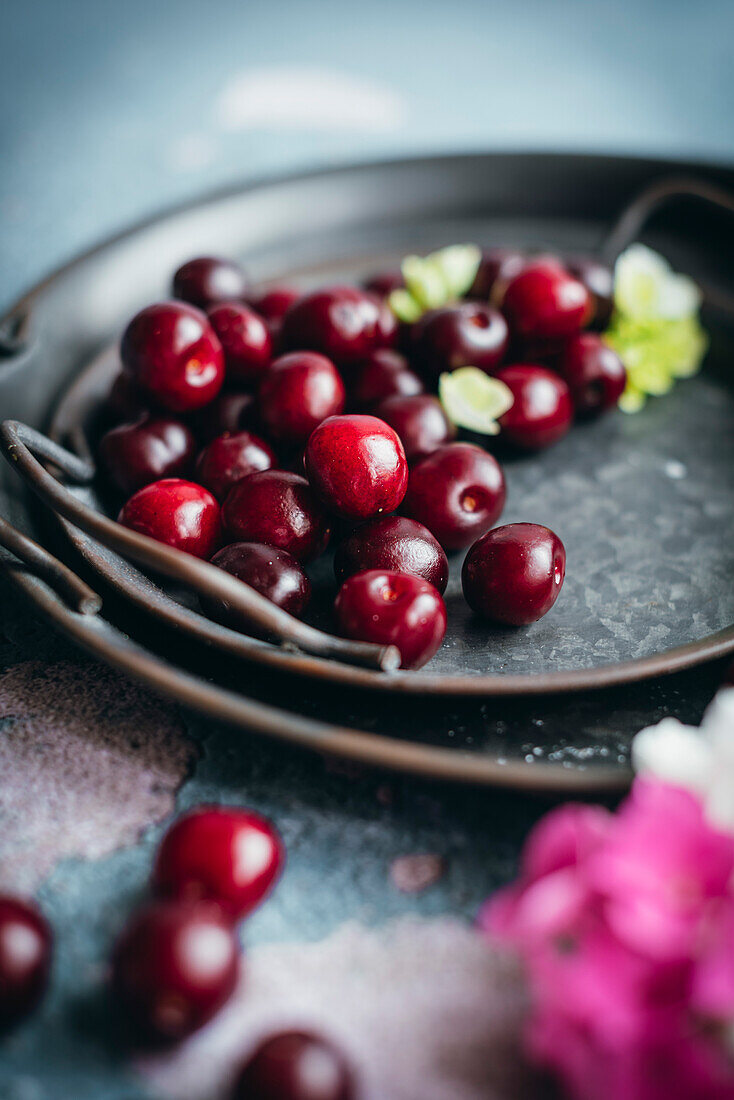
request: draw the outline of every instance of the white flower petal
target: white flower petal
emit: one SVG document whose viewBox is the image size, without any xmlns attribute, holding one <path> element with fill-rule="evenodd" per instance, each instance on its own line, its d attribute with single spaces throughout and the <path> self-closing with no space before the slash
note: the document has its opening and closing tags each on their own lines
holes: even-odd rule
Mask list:
<svg viewBox="0 0 734 1100">
<path fill-rule="evenodd" d="M 656 725 L 645 728 L 638 733 L 632 742 L 632 761 L 635 771 L 687 789 L 697 793 L 705 793 L 710 782 L 713 754 L 707 738 L 697 728 L 685 725 L 669 716 Z"/>
</svg>

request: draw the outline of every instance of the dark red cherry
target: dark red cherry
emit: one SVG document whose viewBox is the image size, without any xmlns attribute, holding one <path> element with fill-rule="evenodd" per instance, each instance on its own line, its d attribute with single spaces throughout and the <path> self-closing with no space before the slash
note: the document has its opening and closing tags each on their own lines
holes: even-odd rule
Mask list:
<svg viewBox="0 0 734 1100">
<path fill-rule="evenodd" d="M 383 420 L 393 428 L 401 440 L 408 462 L 412 463 L 431 453 L 440 446 L 452 440 L 456 434 L 455 426 L 449 421 L 438 398 L 426 393 L 413 396 L 392 396 L 381 402 L 374 410 L 376 416 Z"/>
<path fill-rule="evenodd" d="M 248 298 L 249 303 L 256 312 L 267 321 L 280 322 L 287 311 L 302 295 L 301 291 L 289 286 L 279 284 L 265 289 L 257 293 L 249 293 Z"/>
<path fill-rule="evenodd" d="M 122 370 L 116 377 L 111 387 L 105 403 L 105 412 L 110 420 L 117 424 L 122 423 L 128 423 L 138 420 L 149 412 L 151 403 L 150 399 L 140 388 L 126 371 Z"/>
<path fill-rule="evenodd" d="M 309 601 L 311 590 L 309 579 L 297 561 L 288 553 L 275 547 L 253 542 L 236 542 L 225 547 L 213 556 L 212 563 L 247 584 L 282 609 L 297 617 L 302 614 Z M 204 611 L 209 617 L 231 628 L 247 634 L 254 634 L 253 627 L 245 617 L 231 607 L 228 601 L 201 596 L 200 600 Z"/>
<path fill-rule="evenodd" d="M 491 374 L 498 367 L 507 349 L 508 337 L 507 325 L 502 315 L 490 306 L 468 301 L 427 312 L 413 327 L 413 352 L 416 364 L 430 379 L 436 379 L 440 373 L 471 365 Z"/>
<path fill-rule="evenodd" d="M 197 411 L 191 419 L 191 423 L 200 441 L 205 444 L 226 433 L 232 434 L 256 426 L 256 409 L 254 396 L 249 393 L 234 391 L 224 391 L 212 403 Z"/>
<path fill-rule="evenodd" d="M 340 631 L 348 638 L 384 645 L 396 645 L 401 652 L 401 668 L 420 668 L 437 652 L 445 634 L 447 619 L 443 598 L 433 585 L 417 576 L 379 569 L 373 569 L 350 576 L 343 584 L 337 596 L 335 607 Z"/>
<path fill-rule="evenodd" d="M 208 311 L 209 320 L 221 343 L 225 359 L 225 371 L 228 382 L 243 385 L 256 385 L 269 366 L 272 356 L 272 343 L 270 333 L 264 321 L 255 311 L 240 303 L 226 302 L 211 306 Z"/>
<path fill-rule="evenodd" d="M 134 423 L 120 425 L 103 435 L 99 444 L 99 456 L 103 470 L 110 482 L 125 495 L 130 495 L 138 489 L 156 480 L 184 475 L 188 473 L 193 463 L 196 446 L 194 436 L 188 427 L 177 420 L 161 417 L 146 417 Z"/>
<path fill-rule="evenodd" d="M 501 514 L 506 498 L 505 480 L 501 467 L 492 456 L 476 445 L 467 443 L 452 443 L 439 448 L 412 468 L 403 508 L 404 514 L 426 526 L 446 550 L 457 550 L 466 547 L 495 523 Z"/>
<path fill-rule="evenodd" d="M 528 261 L 527 254 L 513 248 L 495 248 L 484 250 L 475 278 L 468 297 L 496 303 L 500 300 L 507 282 L 520 272 Z"/>
<path fill-rule="evenodd" d="M 448 582 L 449 569 L 446 555 L 439 543 L 427 528 L 414 520 L 400 516 L 384 516 L 360 526 L 340 544 L 335 554 L 334 567 L 336 578 L 340 583 L 350 576 L 367 570 L 378 569 L 413 575 L 427 580 L 442 594 Z"/>
<path fill-rule="evenodd" d="M 599 329 L 605 328 L 610 321 L 613 310 L 614 276 L 611 268 L 592 257 L 578 256 L 567 257 L 566 264 L 568 271 L 585 286 L 592 299 L 591 313 L 586 322 Z"/>
<path fill-rule="evenodd" d="M 333 363 L 323 355 L 312 352 L 297 351 L 282 356 L 274 361 L 262 381 L 259 392 L 259 411 L 261 420 L 270 437 L 280 442 L 295 446 L 304 444 L 316 426 L 326 418 L 344 410 L 345 390 L 343 382 Z"/>
<path fill-rule="evenodd" d="M 194 307 L 181 302 L 168 302 L 150 306 L 140 312 L 131 320 L 122 336 L 121 355 L 124 366 L 138 386 L 162 407 L 174 412 L 187 412 L 201 407 L 215 398 L 224 381 L 224 357 L 220 343 L 206 316 Z"/>
<path fill-rule="evenodd" d="M 238 481 L 252 473 L 269 469 L 277 465 L 277 458 L 271 447 L 263 440 L 249 431 L 242 431 L 232 434 L 225 434 L 212 441 L 200 454 L 196 464 L 195 474 L 197 482 L 209 489 L 220 502 L 224 500 L 230 488 Z"/>
<path fill-rule="evenodd" d="M 256 542 L 283 549 L 299 561 L 317 556 L 327 545 L 329 534 L 329 524 L 322 505 L 304 477 L 287 471 L 269 470 L 253 474 L 234 485 L 225 499 L 222 512 L 225 528 L 236 541 Z"/>
<path fill-rule="evenodd" d="M 573 406 L 567 384 L 554 372 L 538 365 L 514 364 L 501 369 L 496 376 L 510 388 L 514 399 L 513 405 L 499 420 L 503 439 L 513 445 L 526 450 L 542 449 L 556 442 L 568 432 L 573 420 Z"/>
<path fill-rule="evenodd" d="M 205 488 L 192 482 L 180 479 L 164 479 L 150 484 L 140 489 L 125 503 L 118 516 L 118 523 L 175 548 L 208 560 L 218 548 L 221 534 L 220 509 L 215 497 Z"/>
<path fill-rule="evenodd" d="M 231 260 L 213 257 L 200 257 L 189 261 L 179 268 L 174 276 L 172 289 L 173 297 L 190 303 L 202 309 L 219 302 L 241 299 L 246 296 L 248 287 L 247 279 L 241 267 Z"/>
<path fill-rule="evenodd" d="M 729 666 L 722 682 L 722 686 L 727 687 L 734 687 L 734 664 Z"/>
<path fill-rule="evenodd" d="M 465 597 L 471 608 L 480 615 L 493 621 L 511 625 L 525 625 L 538 620 L 550 610 L 559 595 L 565 575 L 566 556 L 563 544 L 556 534 L 545 526 L 529 523 L 514 523 L 491 530 L 473 545 L 466 556 L 462 571 L 462 584 Z"/>
<path fill-rule="evenodd" d="M 397 335 L 397 323 L 387 304 L 376 296 L 352 286 L 337 286 L 307 294 L 292 305 L 283 318 L 281 336 L 284 346 L 294 350 L 306 349 L 320 352 L 340 365 L 358 362 L 378 348 L 393 346 Z"/>
<path fill-rule="evenodd" d="M 232 1100 L 356 1100 L 352 1073 L 341 1053 L 329 1042 L 317 1035 L 293 1031 L 273 1035 L 259 1045 L 238 1075 L 232 1095 Z"/>
<path fill-rule="evenodd" d="M 281 872 L 285 854 L 281 838 L 270 822 L 253 812 L 233 806 L 201 806 L 182 815 L 167 830 L 160 844 L 152 872 L 152 885 L 159 895 L 183 901 L 208 901 L 218 903 L 233 919 L 241 918 L 256 908 L 270 891 Z"/>
<path fill-rule="evenodd" d="M 41 913 L 31 902 L 7 895 L 0 895 L 0 1028 L 4 1029 L 18 1023 L 36 1007 L 47 987 L 52 955 L 52 931 Z"/>
<path fill-rule="evenodd" d="M 581 333 L 568 339 L 559 366 L 560 372 L 568 386 L 576 412 L 583 415 L 592 415 L 615 406 L 624 390 L 627 378 L 626 369 L 616 352 L 596 333 Z"/>
<path fill-rule="evenodd" d="M 409 366 L 407 359 L 399 353 L 390 349 L 379 349 L 351 369 L 348 384 L 350 403 L 356 411 L 370 411 L 381 401 L 388 397 L 397 396 L 411 396 L 423 393 L 425 388 L 421 379 Z"/>
<path fill-rule="evenodd" d="M 405 286 L 404 277 L 400 268 L 376 273 L 368 278 L 364 284 L 364 289 L 382 298 L 387 298 L 394 290 L 401 289 Z"/>
<path fill-rule="evenodd" d="M 191 1034 L 210 1020 L 225 1003 L 235 988 L 238 974 L 238 946 L 230 917 L 217 905 L 206 902 L 161 901 L 149 905 L 135 915 L 118 940 L 113 955 L 113 989 L 128 1018 L 141 1035 L 152 1040 L 177 1041 Z"/>
<path fill-rule="evenodd" d="M 591 302 L 589 293 L 583 284 L 553 262 L 538 260 L 528 265 L 508 283 L 502 301 L 502 308 L 513 333 L 523 337 L 564 337 L 576 333 L 585 324 L 590 312 Z"/>
<path fill-rule="evenodd" d="M 407 463 L 402 445 L 396 433 L 383 421 L 370 415 L 351 414 L 327 418 L 315 430 L 307 443 L 305 460 L 307 475 L 315 491 L 330 511 L 346 519 L 367 519 L 397 509 L 405 494 L 408 475 Z"/>
</svg>

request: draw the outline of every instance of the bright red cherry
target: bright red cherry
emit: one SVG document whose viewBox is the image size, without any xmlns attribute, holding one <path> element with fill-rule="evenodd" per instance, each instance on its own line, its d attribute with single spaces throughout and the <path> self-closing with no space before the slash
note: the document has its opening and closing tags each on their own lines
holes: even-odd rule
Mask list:
<svg viewBox="0 0 734 1100">
<path fill-rule="evenodd" d="M 394 290 L 403 288 L 405 284 L 404 278 L 401 270 L 399 268 L 391 270 L 375 273 L 366 280 L 364 284 L 364 289 L 382 298 L 387 298 Z"/>
<path fill-rule="evenodd" d="M 286 551 L 255 542 L 236 542 L 225 547 L 213 556 L 212 563 L 247 584 L 282 609 L 297 617 L 302 614 L 309 601 L 311 590 L 309 579 L 297 561 Z M 202 608 L 209 617 L 233 629 L 249 634 L 255 632 L 248 620 L 223 600 L 200 596 Z"/>
<path fill-rule="evenodd" d="M 624 390 L 627 378 L 626 369 L 616 352 L 596 333 L 580 333 L 568 339 L 558 368 L 568 386 L 576 412 L 583 415 L 592 415 L 615 406 Z"/>
<path fill-rule="evenodd" d="M 506 384 L 513 394 L 514 404 L 499 420 L 503 439 L 515 446 L 527 450 L 542 449 L 556 442 L 568 432 L 573 420 L 573 405 L 567 384 L 554 372 L 538 365 L 513 364 L 498 371 L 496 377 Z"/>
<path fill-rule="evenodd" d="M 317 427 L 307 443 L 305 461 L 308 478 L 315 491 L 331 512 L 348 519 L 367 519 L 396 509 L 404 497 L 407 485 L 408 469 L 403 447 L 396 433 L 383 421 L 370 415 L 351 414 L 330 417 Z"/>
<path fill-rule="evenodd" d="M 302 1032 L 284 1032 L 268 1037 L 252 1054 L 238 1076 L 231 1100 L 356 1100 L 352 1073 L 343 1056 L 331 1043 L 316 1035 Z"/>
<path fill-rule="evenodd" d="M 475 302 L 466 301 L 427 312 L 413 327 L 412 340 L 416 365 L 431 379 L 435 379 L 443 372 L 470 365 L 492 374 L 503 359 L 508 344 L 508 329 L 504 317 L 495 308 Z"/>
<path fill-rule="evenodd" d="M 188 427 L 177 420 L 161 417 L 146 417 L 136 422 L 120 425 L 103 435 L 99 444 L 99 457 L 105 473 L 113 485 L 125 495 L 130 495 L 143 486 L 162 478 L 176 477 L 187 474 L 192 466 L 196 447 L 194 436 Z"/>
<path fill-rule="evenodd" d="M 399 353 L 390 349 L 379 349 L 351 369 L 348 384 L 351 405 L 357 411 L 370 411 L 380 402 L 386 398 L 396 396 L 411 396 L 423 393 L 425 388 L 421 379 L 409 366 L 407 359 Z"/>
<path fill-rule="evenodd" d="M 133 917 L 116 944 L 113 956 L 113 988 L 119 1001 L 138 1032 L 146 1038 L 161 1041 L 177 1041 L 191 1034 L 210 1020 L 229 998 L 236 985 L 238 973 L 238 946 L 230 918 L 217 904 L 163 901 L 149 905 Z"/>
<path fill-rule="evenodd" d="M 262 381 L 259 392 L 259 414 L 267 432 L 274 439 L 293 446 L 304 445 L 312 431 L 327 417 L 342 412 L 345 402 L 345 390 L 343 382 L 333 363 L 323 355 L 312 352 L 297 351 L 282 356 L 274 361 Z"/>
<path fill-rule="evenodd" d="M 408 574 L 426 579 L 442 594 L 448 582 L 449 569 L 446 555 L 439 543 L 427 528 L 414 520 L 401 516 L 384 516 L 360 526 L 338 546 L 334 560 L 335 576 L 340 583 L 350 576 L 368 570 L 377 569 Z"/>
<path fill-rule="evenodd" d="M 503 311 L 514 334 L 524 337 L 562 337 L 574 334 L 586 323 L 592 305 L 589 293 L 583 284 L 553 262 L 539 260 L 528 265 L 508 283 L 502 301 Z"/>
<path fill-rule="evenodd" d="M 30 902 L 6 895 L 0 895 L 0 1028 L 7 1028 L 19 1022 L 35 1008 L 45 991 L 48 981 L 52 951 L 52 935 L 50 927 L 39 910 Z"/>
<path fill-rule="evenodd" d="M 221 392 L 212 403 L 197 411 L 191 419 L 192 425 L 199 439 L 205 444 L 226 433 L 232 434 L 255 426 L 256 418 L 255 397 L 250 393 L 231 391 Z"/>
<path fill-rule="evenodd" d="M 236 433 L 223 435 L 214 440 L 202 451 L 197 460 L 195 474 L 197 482 L 209 489 L 220 502 L 224 500 L 230 488 L 238 481 L 252 473 L 269 469 L 277 465 L 277 458 L 271 447 L 263 440 L 249 431 L 241 431 Z"/>
<path fill-rule="evenodd" d="M 157 894 L 183 901 L 209 901 L 219 903 L 232 918 L 241 918 L 256 908 L 270 891 L 281 871 L 285 854 L 281 838 L 271 823 L 253 812 L 232 806 L 201 806 L 179 817 L 167 830 L 159 847 L 152 874 L 152 883 Z"/>
<path fill-rule="evenodd" d="M 500 300 L 507 282 L 520 272 L 528 261 L 527 254 L 516 249 L 506 248 L 494 248 L 483 251 L 475 279 L 470 291 L 468 297 L 496 303 Z"/>
<path fill-rule="evenodd" d="M 122 336 L 121 355 L 124 366 L 139 387 L 164 408 L 174 412 L 187 412 L 199 408 L 215 398 L 224 381 L 224 358 L 221 345 L 205 314 L 182 302 L 167 302 L 147 307 L 133 317 Z"/>
<path fill-rule="evenodd" d="M 241 267 L 231 260 L 213 257 L 201 257 L 189 261 L 180 267 L 174 275 L 172 290 L 173 297 L 190 303 L 202 309 L 219 302 L 228 301 L 244 298 L 248 288 L 247 279 Z"/>
<path fill-rule="evenodd" d="M 299 561 L 317 556 L 325 548 L 330 533 L 328 520 L 322 505 L 304 477 L 287 471 L 268 470 L 253 474 L 234 485 L 226 497 L 222 512 L 225 527 L 233 538 L 239 541 L 257 542 L 283 549 Z"/>
<path fill-rule="evenodd" d="M 445 606 L 441 595 L 433 585 L 417 576 L 379 569 L 373 569 L 350 576 L 343 584 L 337 596 L 335 608 L 340 630 L 346 636 L 353 639 L 384 645 L 396 645 L 401 653 L 401 668 L 418 668 L 425 664 L 437 651 L 445 634 L 447 619 Z"/>
<path fill-rule="evenodd" d="M 249 303 L 256 312 L 267 321 L 280 322 L 287 311 L 302 295 L 301 291 L 289 286 L 278 284 L 265 289 L 257 293 L 249 293 L 248 298 Z"/>
<path fill-rule="evenodd" d="M 426 526 L 446 550 L 457 550 L 466 547 L 495 523 L 501 514 L 506 498 L 505 479 L 501 468 L 493 456 L 474 444 L 464 443 L 452 443 L 439 448 L 411 469 L 408 488 L 403 507 L 404 514 Z"/>
<path fill-rule="evenodd" d="M 438 398 L 427 393 L 413 396 L 393 396 L 382 401 L 375 409 L 375 415 L 383 420 L 393 428 L 401 440 L 408 462 L 412 463 L 419 460 L 454 438 L 456 434 L 455 426 L 449 421 Z"/>
<path fill-rule="evenodd" d="M 192 482 L 180 479 L 164 479 L 150 484 L 140 489 L 125 503 L 118 516 L 118 523 L 175 548 L 208 560 L 218 548 L 221 534 L 220 508 L 215 498 L 206 488 Z"/>
<path fill-rule="evenodd" d="M 337 286 L 307 294 L 292 305 L 284 317 L 281 335 L 284 346 L 294 350 L 306 349 L 320 352 L 340 365 L 358 362 L 378 348 L 393 346 L 397 333 L 397 322 L 386 303 L 374 295 L 352 286 Z"/>
<path fill-rule="evenodd" d="M 549 611 L 559 595 L 565 575 L 566 556 L 563 544 L 556 534 L 546 527 L 530 523 L 514 523 L 491 530 L 473 545 L 466 556 L 462 571 L 462 584 L 465 597 L 471 608 L 480 615 L 493 621 L 511 625 L 526 625 L 539 619 Z"/>
<path fill-rule="evenodd" d="M 264 321 L 255 311 L 240 303 L 227 301 L 210 307 L 208 311 L 209 320 L 221 344 L 224 353 L 227 382 L 244 385 L 256 385 L 269 366 L 272 355 L 272 342 L 270 333 Z"/>
<path fill-rule="evenodd" d="M 580 256 L 573 256 L 566 259 L 566 267 L 573 276 L 583 283 L 592 298 L 592 314 L 586 321 L 599 329 L 605 328 L 611 318 L 613 310 L 614 277 L 612 269 L 592 257 Z"/>
<path fill-rule="evenodd" d="M 116 377 L 110 389 L 105 404 L 105 412 L 110 420 L 117 424 L 122 423 L 127 423 L 138 420 L 149 412 L 151 403 L 150 398 L 137 386 L 132 377 L 123 369 Z"/>
</svg>

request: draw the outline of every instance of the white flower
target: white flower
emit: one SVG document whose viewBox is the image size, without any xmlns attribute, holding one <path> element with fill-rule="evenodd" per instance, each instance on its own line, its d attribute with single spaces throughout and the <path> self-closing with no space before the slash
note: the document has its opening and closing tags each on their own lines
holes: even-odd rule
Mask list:
<svg viewBox="0 0 734 1100">
<path fill-rule="evenodd" d="M 688 277 L 674 273 L 664 258 L 642 244 L 637 243 L 632 245 L 619 256 L 615 265 L 614 299 L 617 309 L 626 316 L 637 321 L 656 320 L 679 320 L 697 313 L 701 303 L 701 294 L 695 283 Z"/>
</svg>

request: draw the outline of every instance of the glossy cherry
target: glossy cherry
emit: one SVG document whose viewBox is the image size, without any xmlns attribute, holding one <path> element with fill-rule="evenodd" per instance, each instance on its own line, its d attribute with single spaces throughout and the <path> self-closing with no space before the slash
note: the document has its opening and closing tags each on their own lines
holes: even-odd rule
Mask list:
<svg viewBox="0 0 734 1100">
<path fill-rule="evenodd" d="M 181 479 L 162 479 L 140 489 L 123 505 L 118 517 L 118 523 L 175 548 L 208 560 L 218 548 L 221 532 L 220 509 L 214 496 L 203 486 Z"/>
<path fill-rule="evenodd" d="M 178 818 L 167 830 L 160 844 L 152 872 L 152 885 L 159 895 L 183 901 L 209 901 L 218 903 L 233 918 L 238 919 L 248 914 L 259 905 L 272 888 L 281 871 L 285 854 L 280 836 L 269 821 L 253 812 L 235 806 L 200 806 Z"/>
<path fill-rule="evenodd" d="M 492 374 L 504 358 L 508 342 L 508 329 L 504 317 L 495 308 L 477 302 L 468 301 L 427 312 L 413 327 L 412 349 L 416 364 L 433 381 L 443 372 L 470 365 Z"/>
<path fill-rule="evenodd" d="M 401 503 L 407 487 L 408 468 L 402 444 L 393 429 L 383 421 L 371 415 L 352 414 L 331 417 L 321 423 L 311 435 L 306 448 L 305 461 L 308 478 L 315 491 L 330 511 L 346 519 L 367 519 L 395 510 Z"/>
<path fill-rule="evenodd" d="M 104 408 L 107 419 L 117 424 L 122 423 L 127 423 L 138 420 L 150 411 L 151 400 L 135 382 L 128 372 L 122 370 L 115 378 L 109 391 Z"/>
<path fill-rule="evenodd" d="M 506 496 L 505 479 L 501 468 L 493 456 L 474 444 L 452 443 L 439 448 L 411 469 L 408 488 L 402 509 L 407 516 L 425 525 L 446 550 L 458 550 L 467 546 L 496 523 L 503 509 Z"/>
<path fill-rule="evenodd" d="M 445 634 L 447 619 L 445 606 L 441 595 L 433 585 L 417 576 L 380 569 L 373 569 L 350 576 L 343 584 L 337 596 L 335 607 L 339 629 L 346 637 L 382 645 L 396 645 L 401 652 L 401 668 L 418 668 L 425 664 L 437 651 Z"/>
<path fill-rule="evenodd" d="M 403 288 L 405 284 L 404 278 L 401 270 L 397 268 L 376 273 L 369 277 L 364 284 L 364 289 L 383 298 L 387 298 L 394 290 Z"/>
<path fill-rule="evenodd" d="M 239 482 L 229 491 L 224 503 L 222 513 L 225 526 L 232 538 L 239 541 L 256 542 L 283 549 L 299 561 L 317 556 L 325 547 L 329 536 L 329 523 L 322 505 L 304 477 L 287 471 L 269 470 L 253 474 Z"/>
<path fill-rule="evenodd" d="M 194 435 L 187 426 L 174 419 L 162 417 L 146 417 L 136 422 L 120 425 L 103 435 L 99 444 L 99 457 L 104 473 L 116 489 L 127 495 L 156 480 L 187 475 L 193 463 L 196 446 Z"/>
<path fill-rule="evenodd" d="M 249 431 L 242 431 L 232 434 L 225 434 L 215 439 L 202 451 L 197 460 L 195 472 L 197 482 L 209 489 L 220 502 L 224 500 L 230 488 L 238 481 L 252 473 L 269 469 L 277 465 L 276 455 L 268 443 Z"/>
<path fill-rule="evenodd" d="M 113 955 L 113 989 L 128 1018 L 138 1032 L 147 1039 L 161 1041 L 177 1041 L 191 1034 L 210 1020 L 228 999 L 235 987 L 238 974 L 238 946 L 230 916 L 218 905 L 207 902 L 160 901 L 149 905 L 135 915 L 118 940 Z"/>
<path fill-rule="evenodd" d="M 248 298 L 249 303 L 256 312 L 268 322 L 280 322 L 289 308 L 303 295 L 301 291 L 287 285 L 277 284 L 256 293 L 249 293 Z"/>
<path fill-rule="evenodd" d="M 227 381 L 241 386 L 256 385 L 269 366 L 272 356 L 272 342 L 270 333 L 262 317 L 246 305 L 236 302 L 225 302 L 210 307 L 208 311 L 209 320 L 221 344 L 224 354 Z"/>
<path fill-rule="evenodd" d="M 593 415 L 616 405 L 625 388 L 627 378 L 626 369 L 616 352 L 596 333 L 581 333 L 568 339 L 558 368 L 568 386 L 576 412 L 582 415 Z"/>
<path fill-rule="evenodd" d="M 247 279 L 241 267 L 232 260 L 214 257 L 200 257 L 191 260 L 181 266 L 174 275 L 172 290 L 173 297 L 190 303 L 202 309 L 219 302 L 241 299 L 245 297 L 248 287 Z"/>
<path fill-rule="evenodd" d="M 360 526 L 338 546 L 334 560 L 334 569 L 337 580 L 341 583 L 349 576 L 368 570 L 377 569 L 409 574 L 428 580 L 442 595 L 446 587 L 449 573 L 446 555 L 439 543 L 426 527 L 414 520 L 401 516 L 384 516 Z"/>
<path fill-rule="evenodd" d="M 586 323 L 600 329 L 606 327 L 613 313 L 614 275 L 612 269 L 601 262 L 591 257 L 577 255 L 566 258 L 566 266 L 570 273 L 585 286 L 591 297 L 591 312 Z"/>
<path fill-rule="evenodd" d="M 577 333 L 586 322 L 591 312 L 591 298 L 585 286 L 555 262 L 540 259 L 528 265 L 507 284 L 502 302 L 502 308 L 513 333 L 521 337 L 564 337 Z"/>
<path fill-rule="evenodd" d="M 125 368 L 138 386 L 162 407 L 174 412 L 187 412 L 201 407 L 216 397 L 224 381 L 224 355 L 219 341 L 205 314 L 182 302 L 167 302 L 150 306 L 140 312 L 131 320 L 122 336 L 121 357 Z"/>
<path fill-rule="evenodd" d="M 258 396 L 260 418 L 269 436 L 275 440 L 293 446 L 304 445 L 315 427 L 328 417 L 343 411 L 345 400 L 345 388 L 340 375 L 331 361 L 323 355 L 312 352 L 297 351 L 280 357 L 274 361 L 262 381 Z"/>
<path fill-rule="evenodd" d="M 343 1056 L 332 1043 L 315 1034 L 292 1031 L 270 1036 L 258 1046 L 238 1075 L 232 1095 L 232 1100 L 356 1100 L 352 1073 Z"/>
<path fill-rule="evenodd" d="M 47 987 L 52 955 L 52 935 L 50 927 L 41 913 L 31 902 L 7 895 L 0 895 L 0 1028 L 5 1029 L 18 1023 L 36 1007 Z"/>
<path fill-rule="evenodd" d="M 526 450 L 542 449 L 556 442 L 568 432 L 573 420 L 573 406 L 568 386 L 558 374 L 541 366 L 526 364 L 513 364 L 498 371 L 496 377 L 506 384 L 513 394 L 514 404 L 499 420 L 502 439 L 516 447 Z"/>
<path fill-rule="evenodd" d="M 250 586 L 282 609 L 297 617 L 302 614 L 309 601 L 311 590 L 309 579 L 297 561 L 288 553 L 275 547 L 253 542 L 236 542 L 225 547 L 213 556 L 212 563 Z M 243 633 L 252 634 L 254 629 L 247 619 L 234 609 L 224 600 L 200 596 L 200 600 L 205 613 L 215 620 Z"/>
<path fill-rule="evenodd" d="M 233 433 L 254 427 L 257 419 L 255 398 L 251 393 L 227 390 L 221 393 L 213 402 L 196 412 L 190 421 L 195 432 L 201 442 L 205 444 L 226 433 Z"/>
<path fill-rule="evenodd" d="M 397 323 L 387 304 L 377 296 L 351 286 L 337 286 L 307 294 L 292 305 L 284 316 L 281 335 L 284 346 L 294 350 L 313 350 L 321 353 L 340 365 L 358 362 L 378 348 L 392 346 L 397 336 Z"/>
<path fill-rule="evenodd" d="M 462 584 L 465 597 L 471 608 L 481 616 L 496 622 L 512 625 L 525 625 L 538 620 L 550 610 L 559 595 L 565 575 L 566 556 L 563 544 L 556 534 L 545 526 L 529 523 L 514 523 L 491 530 L 471 547 L 465 559 L 462 571 Z"/>
<path fill-rule="evenodd" d="M 431 453 L 440 446 L 452 440 L 456 434 L 455 426 L 449 421 L 438 398 L 427 393 L 411 396 L 393 396 L 382 401 L 374 410 L 375 416 L 383 420 L 393 428 L 401 440 L 408 462 L 412 463 Z"/>
<path fill-rule="evenodd" d="M 501 299 L 507 282 L 520 272 L 528 261 L 527 254 L 516 249 L 506 248 L 484 249 L 474 282 L 469 292 L 468 297 L 492 302 L 496 305 Z"/>
<path fill-rule="evenodd" d="M 361 412 L 370 411 L 380 402 L 386 398 L 394 396 L 411 396 L 423 393 L 425 388 L 421 379 L 410 367 L 406 358 L 396 351 L 389 349 L 379 349 L 351 369 L 348 384 L 350 404 L 355 410 Z"/>
</svg>

